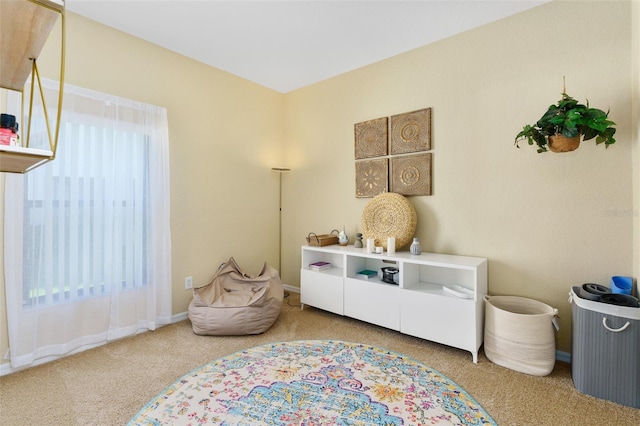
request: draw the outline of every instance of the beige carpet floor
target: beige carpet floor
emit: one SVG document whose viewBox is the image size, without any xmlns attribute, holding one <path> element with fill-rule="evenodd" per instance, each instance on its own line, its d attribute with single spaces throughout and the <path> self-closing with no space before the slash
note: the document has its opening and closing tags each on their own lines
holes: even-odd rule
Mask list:
<svg viewBox="0 0 640 426">
<path fill-rule="evenodd" d="M 331 339 L 375 345 L 405 354 L 444 374 L 470 393 L 500 425 L 640 425 L 640 410 L 581 394 L 573 386 L 569 365 L 558 362 L 550 375 L 545 377 L 530 376 L 495 365 L 481 353 L 478 364 L 474 364 L 470 353 L 423 340 L 309 307 L 300 310 L 298 294 L 292 293 L 285 302 L 281 316 L 271 329 L 258 336 L 218 337 L 193 335 L 189 320 L 167 326 L 56 361 L 1 377 L 0 382 L 0 425 L 124 425 L 151 399 L 183 375 L 210 361 L 243 349 L 271 342 L 312 339 Z"/>
</svg>

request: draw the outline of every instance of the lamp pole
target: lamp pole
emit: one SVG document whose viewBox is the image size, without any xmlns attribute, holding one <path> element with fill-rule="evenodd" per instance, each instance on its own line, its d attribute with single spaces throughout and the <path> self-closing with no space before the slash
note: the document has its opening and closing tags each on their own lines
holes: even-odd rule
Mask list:
<svg viewBox="0 0 640 426">
<path fill-rule="evenodd" d="M 281 266 L 282 266 L 282 221 L 282 174 L 291 170 L 289 168 L 275 167 L 271 169 L 279 173 L 279 226 L 278 230 L 279 250 L 279 267 L 278 272 L 282 280 Z"/>
</svg>

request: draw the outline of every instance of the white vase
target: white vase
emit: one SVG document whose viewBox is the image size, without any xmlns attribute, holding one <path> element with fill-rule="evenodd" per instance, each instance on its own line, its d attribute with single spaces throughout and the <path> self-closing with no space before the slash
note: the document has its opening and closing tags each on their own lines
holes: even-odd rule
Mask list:
<svg viewBox="0 0 640 426">
<path fill-rule="evenodd" d="M 417 255 L 421 254 L 422 250 L 420 243 L 418 238 L 413 238 L 413 241 L 410 247 L 410 251 L 412 255 Z"/>
<path fill-rule="evenodd" d="M 348 244 L 349 238 L 345 231 L 345 227 L 343 225 L 342 231 L 339 232 L 338 237 L 338 241 L 339 245 L 344 246 L 345 246 Z"/>
</svg>

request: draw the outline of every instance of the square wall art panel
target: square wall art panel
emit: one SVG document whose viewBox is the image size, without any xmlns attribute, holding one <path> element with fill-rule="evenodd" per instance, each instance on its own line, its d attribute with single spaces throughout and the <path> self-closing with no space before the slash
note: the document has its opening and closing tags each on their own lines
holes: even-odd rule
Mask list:
<svg viewBox="0 0 640 426">
<path fill-rule="evenodd" d="M 424 195 L 432 195 L 431 180 L 431 171 L 432 153 L 424 153 L 418 154 L 394 157 L 391 158 L 391 192 L 407 196 Z"/>
<path fill-rule="evenodd" d="M 424 151 L 429 151 L 431 148 L 431 107 L 417 111 L 391 116 L 391 129 L 390 154 L 392 155 Z"/>
<path fill-rule="evenodd" d="M 372 197 L 388 190 L 388 158 L 384 158 L 380 159 L 356 161 L 355 165 L 356 177 L 356 197 Z"/>
<path fill-rule="evenodd" d="M 354 124 L 355 148 L 355 160 L 359 159 L 386 156 L 388 151 L 388 118 L 386 117 Z"/>
</svg>

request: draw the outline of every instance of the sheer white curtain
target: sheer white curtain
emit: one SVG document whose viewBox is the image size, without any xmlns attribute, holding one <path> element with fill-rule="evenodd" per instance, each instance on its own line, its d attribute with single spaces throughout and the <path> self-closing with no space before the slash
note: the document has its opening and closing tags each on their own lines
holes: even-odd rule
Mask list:
<svg viewBox="0 0 640 426">
<path fill-rule="evenodd" d="M 169 212 L 169 161 L 167 116 L 166 109 L 72 86 L 66 84 L 63 103 L 62 124 L 56 159 L 23 175 L 7 174 L 5 196 L 5 277 L 11 365 L 14 369 L 40 363 L 148 329 L 152 330 L 171 321 L 171 258 Z M 46 126 L 41 111 L 34 111 L 31 147 L 47 148 Z M 49 109 L 56 108 L 58 82 L 42 80 Z"/>
</svg>

